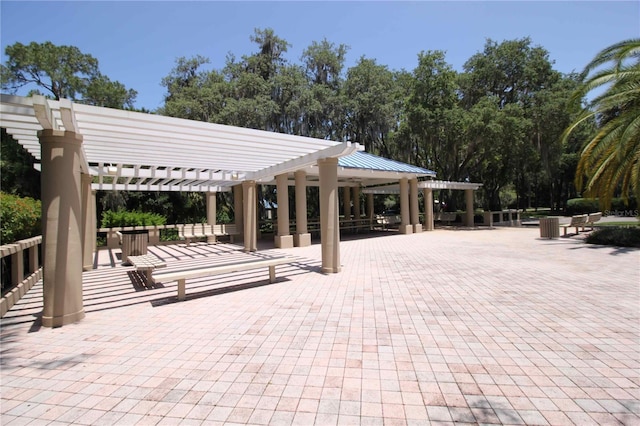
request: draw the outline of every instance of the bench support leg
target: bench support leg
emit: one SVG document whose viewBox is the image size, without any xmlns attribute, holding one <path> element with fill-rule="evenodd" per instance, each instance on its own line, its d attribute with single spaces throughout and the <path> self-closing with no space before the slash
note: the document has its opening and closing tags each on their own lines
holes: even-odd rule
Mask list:
<svg viewBox="0 0 640 426">
<path fill-rule="evenodd" d="M 269 266 L 269 281 L 270 283 L 274 283 L 276 279 L 275 266 L 276 265 L 271 265 L 273 266 Z"/>
<path fill-rule="evenodd" d="M 179 279 L 178 282 L 178 299 L 179 301 L 183 301 L 185 298 L 185 283 L 186 279 Z"/>
<path fill-rule="evenodd" d="M 149 268 L 145 270 L 145 274 L 148 287 L 152 282 L 152 275 L 153 269 Z"/>
</svg>

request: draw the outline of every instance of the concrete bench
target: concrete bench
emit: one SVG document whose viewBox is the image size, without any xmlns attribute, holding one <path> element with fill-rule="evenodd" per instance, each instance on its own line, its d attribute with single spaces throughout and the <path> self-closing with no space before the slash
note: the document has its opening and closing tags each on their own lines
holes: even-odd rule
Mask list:
<svg viewBox="0 0 640 426">
<path fill-rule="evenodd" d="M 234 244 L 234 237 L 241 234 L 237 230 L 236 224 L 217 224 L 213 226 L 213 233 L 216 238 L 222 236 L 229 237 L 229 241 Z"/>
<path fill-rule="evenodd" d="M 237 260 L 232 262 L 217 264 L 213 266 L 205 267 L 198 267 L 182 270 L 156 272 L 152 276 L 152 283 L 178 281 L 178 300 L 182 302 L 185 298 L 186 279 L 199 278 L 217 275 L 244 271 L 268 267 L 269 271 L 269 282 L 274 283 L 276 278 L 275 269 L 276 266 L 291 262 L 291 258 L 286 256 L 277 256 L 279 257 L 257 258 L 245 260 Z"/>
<path fill-rule="evenodd" d="M 199 223 L 201 224 L 186 224 L 180 227 L 179 228 L 179 238 L 186 241 L 187 246 L 189 245 L 192 239 L 206 238 L 215 236 L 214 231 L 212 225 L 205 224 Z"/>
<path fill-rule="evenodd" d="M 585 226 L 589 226 L 593 231 L 595 222 L 597 222 L 602 218 L 602 214 L 601 212 L 597 212 L 595 213 L 590 213 L 587 218 L 586 223 L 582 226 L 582 231 L 585 231 Z"/>
<path fill-rule="evenodd" d="M 560 224 L 560 227 L 564 227 L 564 231 L 563 235 L 566 236 L 567 234 L 567 228 L 575 227 L 575 233 L 578 234 L 579 232 L 579 228 L 584 226 L 587 222 L 587 217 L 589 217 L 585 214 L 586 215 L 576 215 L 571 217 L 571 219 L 570 223 L 566 224 Z"/>
<path fill-rule="evenodd" d="M 187 224 L 179 226 L 179 238 L 186 241 L 187 246 L 189 245 L 192 239 L 197 239 L 226 236 L 230 238 L 230 242 L 234 243 L 234 236 L 239 235 L 236 228 L 235 224 L 218 224 L 214 225 L 204 224 Z"/>
<path fill-rule="evenodd" d="M 135 267 L 137 271 L 144 272 L 149 285 L 152 281 L 152 273 L 155 269 L 167 267 L 167 263 L 163 261 L 155 256 L 150 254 L 145 255 L 133 256 L 129 256 L 128 261 Z"/>
<path fill-rule="evenodd" d="M 450 224 L 455 221 L 457 217 L 457 213 L 455 212 L 440 212 L 435 214 L 434 219 L 436 221 L 443 222 L 447 222 L 445 223 Z"/>
</svg>

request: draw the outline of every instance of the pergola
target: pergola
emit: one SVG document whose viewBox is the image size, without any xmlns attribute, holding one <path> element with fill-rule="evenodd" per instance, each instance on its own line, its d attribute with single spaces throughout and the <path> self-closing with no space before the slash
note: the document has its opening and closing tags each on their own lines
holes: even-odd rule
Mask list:
<svg viewBox="0 0 640 426">
<path fill-rule="evenodd" d="M 425 229 L 429 231 L 434 229 L 433 198 L 433 190 L 465 190 L 465 195 L 466 209 L 465 220 L 466 226 L 473 226 L 474 222 L 473 191 L 477 190 L 483 185 L 479 183 L 427 180 L 425 181 L 417 182 L 415 191 L 422 189 L 424 194 L 425 214 Z M 403 190 L 403 184 L 401 180 L 399 185 L 386 185 L 364 189 L 363 192 L 369 194 L 395 194 L 400 193 L 401 201 L 405 198 L 402 194 L 407 192 L 405 187 Z M 413 202 L 411 206 L 411 213 L 412 217 L 419 215 L 416 206 L 418 202 Z M 412 186 L 412 195 L 414 190 Z"/>
<path fill-rule="evenodd" d="M 0 100 L 1 126 L 35 158 L 41 171 L 42 184 L 44 297 L 43 326 L 60 326 L 84 318 L 82 295 L 82 270 L 91 268 L 96 235 L 95 190 L 159 191 L 190 191 L 207 193 L 207 217 L 209 223 L 215 223 L 216 192 L 233 190 L 237 225 L 243 233 L 244 251 L 257 250 L 257 219 L 256 184 L 275 184 L 278 200 L 278 233 L 274 241 L 276 247 L 306 246 L 312 242 L 307 227 L 306 186 L 319 186 L 322 269 L 324 273 L 340 273 L 338 188 L 343 187 L 344 206 L 351 206 L 351 193 L 359 200 L 360 190 L 399 182 L 402 218 L 400 233 L 422 232 L 418 216 L 418 185 L 427 185 L 429 181 L 418 182 L 422 178 L 434 178 L 435 172 L 361 152 L 359 144 L 290 135 L 156 115 L 77 104 L 65 99 L 54 101 L 41 96 L 23 97 L 2 94 Z M 290 236 L 287 188 L 295 185 L 296 232 Z M 369 211 L 373 211 L 372 194 L 369 198 Z"/>
</svg>

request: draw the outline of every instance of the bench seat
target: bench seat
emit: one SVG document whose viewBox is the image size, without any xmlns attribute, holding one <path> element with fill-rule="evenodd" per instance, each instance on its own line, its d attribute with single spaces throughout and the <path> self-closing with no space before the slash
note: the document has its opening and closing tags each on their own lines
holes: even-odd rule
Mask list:
<svg viewBox="0 0 640 426">
<path fill-rule="evenodd" d="M 559 226 L 564 228 L 564 234 L 562 235 L 566 236 L 567 234 L 567 228 L 571 228 L 574 227 L 576 236 L 579 232 L 579 228 L 584 226 L 587 222 L 587 217 L 589 217 L 585 214 L 586 215 L 576 215 L 571 217 L 571 219 L 570 223 L 566 224 L 560 224 Z"/>
<path fill-rule="evenodd" d="M 227 263 L 223 263 L 212 266 L 197 267 L 181 270 L 163 271 L 152 273 L 152 283 L 178 281 L 178 300 L 181 301 L 185 299 L 185 294 L 186 280 L 188 279 L 205 277 L 229 273 L 239 272 L 268 267 L 269 271 L 269 283 L 275 282 L 276 277 L 275 266 L 285 264 L 291 262 L 291 258 L 287 256 L 277 256 L 279 257 L 257 258 L 246 260 L 239 260 Z"/>
<path fill-rule="evenodd" d="M 582 228 L 583 231 L 585 231 L 585 226 L 589 226 L 593 231 L 595 222 L 597 222 L 602 218 L 602 214 L 601 212 L 597 212 L 595 213 L 591 213 L 589 214 L 585 223 Z"/>
<path fill-rule="evenodd" d="M 192 239 L 196 239 L 225 236 L 230 238 L 230 242 L 233 243 L 235 235 L 239 235 L 236 228 L 235 224 L 218 224 L 214 225 L 206 224 L 186 224 L 178 226 L 179 232 L 179 238 L 186 241 L 187 246 L 189 245 Z"/>
<path fill-rule="evenodd" d="M 128 257 L 128 261 L 135 267 L 137 271 L 144 272 L 147 279 L 147 283 L 149 284 L 153 281 L 151 275 L 154 270 L 159 268 L 163 268 L 167 266 L 166 262 L 162 260 L 151 254 L 145 254 L 147 255 L 131 256 Z"/>
</svg>

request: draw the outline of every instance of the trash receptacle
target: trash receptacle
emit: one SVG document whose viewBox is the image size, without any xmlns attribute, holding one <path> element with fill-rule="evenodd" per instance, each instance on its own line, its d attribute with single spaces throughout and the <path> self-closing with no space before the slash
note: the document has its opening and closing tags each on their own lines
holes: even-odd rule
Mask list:
<svg viewBox="0 0 640 426">
<path fill-rule="evenodd" d="M 131 256 L 146 255 L 148 246 L 148 230 L 135 230 L 133 231 L 122 231 L 122 264 L 129 264 L 128 257 Z"/>
<path fill-rule="evenodd" d="M 559 218 L 555 217 L 549 218 L 542 218 L 539 220 L 540 234 L 540 238 L 546 238 L 550 239 L 559 238 L 560 235 L 559 230 Z"/>
</svg>

